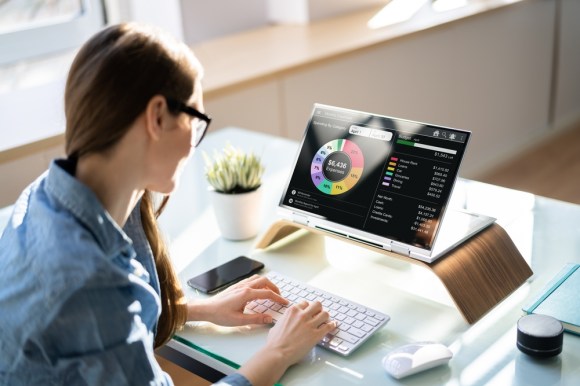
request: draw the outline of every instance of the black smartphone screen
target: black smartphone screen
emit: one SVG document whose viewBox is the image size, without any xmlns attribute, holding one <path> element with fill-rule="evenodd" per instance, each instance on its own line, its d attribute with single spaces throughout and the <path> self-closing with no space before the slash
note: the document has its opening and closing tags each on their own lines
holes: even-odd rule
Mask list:
<svg viewBox="0 0 580 386">
<path fill-rule="evenodd" d="M 187 281 L 188 285 L 205 293 L 212 293 L 225 288 L 228 286 L 248 277 L 264 268 L 264 264 L 255 260 L 249 258 L 245 256 L 240 256 L 234 259 L 208 271 L 192 278 Z"/>
</svg>

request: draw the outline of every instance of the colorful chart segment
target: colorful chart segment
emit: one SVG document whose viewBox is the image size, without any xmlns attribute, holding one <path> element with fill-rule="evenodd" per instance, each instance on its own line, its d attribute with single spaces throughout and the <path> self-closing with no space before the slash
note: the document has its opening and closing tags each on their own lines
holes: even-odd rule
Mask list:
<svg viewBox="0 0 580 386">
<path fill-rule="evenodd" d="M 391 157 L 388 164 L 387 169 L 385 173 L 384 179 L 382 183 L 383 186 L 390 186 L 392 178 L 396 168 L 398 160 L 400 160 L 396 157 Z"/>
<path fill-rule="evenodd" d="M 314 184 L 321 192 L 330 195 L 338 195 L 346 192 L 356 185 L 362 175 L 364 167 L 364 157 L 360 148 L 354 142 L 344 139 L 336 139 L 328 142 L 319 149 L 315 155 L 311 164 L 311 177 Z"/>
</svg>

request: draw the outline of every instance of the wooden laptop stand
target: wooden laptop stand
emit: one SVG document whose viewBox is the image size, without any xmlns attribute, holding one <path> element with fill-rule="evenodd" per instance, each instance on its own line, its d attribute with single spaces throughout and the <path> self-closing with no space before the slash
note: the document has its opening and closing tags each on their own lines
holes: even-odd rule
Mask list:
<svg viewBox="0 0 580 386">
<path fill-rule="evenodd" d="M 504 229 L 497 224 L 493 224 L 448 253 L 432 263 L 426 263 L 412 258 L 399 255 L 365 244 L 361 243 L 285 220 L 276 221 L 256 244 L 256 248 L 263 249 L 301 229 L 340 239 L 384 254 L 392 257 L 425 267 L 433 272 L 442 282 L 448 291 L 457 308 L 469 324 L 473 324 L 500 302 L 524 283 L 533 273 Z"/>
</svg>

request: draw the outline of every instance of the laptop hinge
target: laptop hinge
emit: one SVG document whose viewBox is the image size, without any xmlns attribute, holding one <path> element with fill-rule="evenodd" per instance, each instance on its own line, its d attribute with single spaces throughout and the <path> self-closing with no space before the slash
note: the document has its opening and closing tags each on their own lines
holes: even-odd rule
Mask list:
<svg viewBox="0 0 580 386">
<path fill-rule="evenodd" d="M 291 220 L 294 222 L 304 225 L 307 225 L 307 217 L 302 215 L 294 214 L 293 212 Z"/>
<path fill-rule="evenodd" d="M 392 252 L 406 256 L 410 256 L 410 249 L 407 247 L 403 245 L 398 244 L 394 242 L 392 242 L 391 245 L 391 250 Z"/>
</svg>

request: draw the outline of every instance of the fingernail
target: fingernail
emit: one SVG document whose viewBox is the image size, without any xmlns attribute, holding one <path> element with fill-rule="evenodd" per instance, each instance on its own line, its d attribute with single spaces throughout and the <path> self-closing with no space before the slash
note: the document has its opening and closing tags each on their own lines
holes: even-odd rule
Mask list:
<svg viewBox="0 0 580 386">
<path fill-rule="evenodd" d="M 272 322 L 272 317 L 267 315 L 265 315 L 263 320 L 265 324 L 273 323 Z"/>
</svg>

